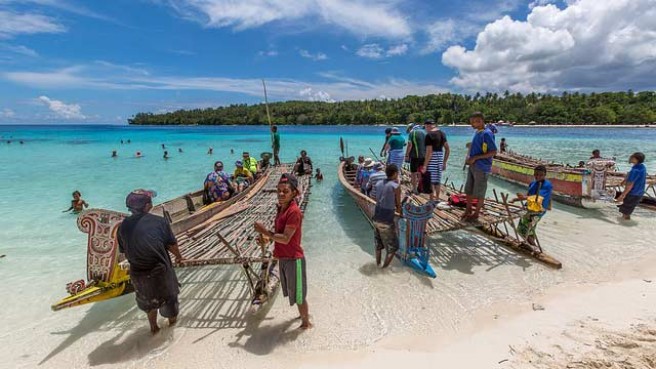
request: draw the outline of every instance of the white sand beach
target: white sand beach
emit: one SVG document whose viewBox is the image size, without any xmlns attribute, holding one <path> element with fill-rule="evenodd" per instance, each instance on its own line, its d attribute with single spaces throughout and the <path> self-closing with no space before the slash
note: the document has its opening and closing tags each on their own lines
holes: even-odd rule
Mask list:
<svg viewBox="0 0 656 369">
<path fill-rule="evenodd" d="M 568 208 L 553 211 L 541 224 L 542 240 L 548 251 L 564 262 L 563 270 L 552 270 L 467 232 L 446 233 L 432 240 L 438 279 L 429 280 L 398 264 L 383 272 L 373 265 L 369 231 L 361 233 L 360 215 L 349 210 L 344 218 L 326 219 L 324 225 L 348 236 L 344 245 L 325 240 L 331 252 L 309 251 L 310 308 L 315 328 L 306 332 L 297 330 L 296 312 L 280 295 L 267 309 L 254 316 L 248 315 L 247 287 L 238 268 L 207 267 L 182 272 L 181 317 L 178 327 L 165 329 L 154 338 L 149 335 L 145 315 L 136 309 L 132 295 L 93 305 L 61 311 L 46 318 L 51 333 L 34 335 L 41 328 L 28 322 L 1 337 L 19 351 L 0 346 L 1 356 L 9 358 L 12 367 L 58 368 L 62 367 L 229 368 L 372 368 L 420 365 L 468 368 L 526 368 L 530 367 L 561 368 L 571 364 L 584 368 L 629 357 L 637 369 L 653 355 L 656 324 L 656 253 L 652 244 L 656 220 L 651 213 L 641 210 L 633 222 L 620 224 L 613 209 L 588 210 Z M 317 232 L 321 217 L 307 217 L 307 233 Z M 313 211 L 321 212 L 323 207 L 350 206 L 339 202 L 322 201 Z"/>
</svg>

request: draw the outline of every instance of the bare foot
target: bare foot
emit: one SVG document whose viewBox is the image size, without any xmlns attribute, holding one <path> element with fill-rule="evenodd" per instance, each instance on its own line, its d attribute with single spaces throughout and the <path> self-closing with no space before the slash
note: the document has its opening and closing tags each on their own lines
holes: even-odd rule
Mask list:
<svg viewBox="0 0 656 369">
<path fill-rule="evenodd" d="M 156 325 L 153 327 L 151 327 L 151 333 L 153 336 L 157 334 L 158 332 L 159 334 L 160 328 Z"/>
<path fill-rule="evenodd" d="M 303 322 L 299 328 L 299 329 L 303 330 L 307 330 L 312 328 L 314 327 L 313 324 L 308 321 L 308 322 Z"/>
<path fill-rule="evenodd" d="M 176 317 L 172 317 L 168 319 L 169 323 L 169 326 L 174 326 L 177 322 L 177 315 Z"/>
</svg>

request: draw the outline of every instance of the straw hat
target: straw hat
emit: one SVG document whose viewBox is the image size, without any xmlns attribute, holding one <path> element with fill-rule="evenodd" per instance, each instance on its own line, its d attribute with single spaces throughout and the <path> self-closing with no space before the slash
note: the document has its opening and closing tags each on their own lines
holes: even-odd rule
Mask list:
<svg viewBox="0 0 656 369">
<path fill-rule="evenodd" d="M 374 166 L 375 162 L 370 158 L 366 158 L 363 164 L 363 167 L 368 168 L 370 168 Z"/>
</svg>

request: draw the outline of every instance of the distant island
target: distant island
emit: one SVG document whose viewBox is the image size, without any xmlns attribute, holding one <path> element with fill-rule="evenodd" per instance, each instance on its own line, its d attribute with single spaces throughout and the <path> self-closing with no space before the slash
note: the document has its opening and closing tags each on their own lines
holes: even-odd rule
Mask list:
<svg viewBox="0 0 656 369">
<path fill-rule="evenodd" d="M 297 101 L 278 102 L 269 104 L 274 125 L 337 125 L 341 124 L 358 125 L 393 124 L 423 121 L 430 118 L 441 124 L 465 122 L 473 111 L 482 111 L 488 121 L 500 121 L 521 124 L 574 125 L 584 124 L 613 125 L 653 124 L 656 120 L 656 91 L 634 92 L 630 90 L 625 92 L 583 93 L 564 93 L 557 95 L 534 93 L 523 95 L 519 93 L 512 94 L 507 91 L 500 95 L 495 93 L 464 95 L 446 93 L 422 96 L 406 96 L 405 98 L 335 102 Z M 130 125 L 263 125 L 268 123 L 264 104 L 238 104 L 223 107 L 175 111 L 161 114 L 139 113 L 127 120 Z"/>
</svg>

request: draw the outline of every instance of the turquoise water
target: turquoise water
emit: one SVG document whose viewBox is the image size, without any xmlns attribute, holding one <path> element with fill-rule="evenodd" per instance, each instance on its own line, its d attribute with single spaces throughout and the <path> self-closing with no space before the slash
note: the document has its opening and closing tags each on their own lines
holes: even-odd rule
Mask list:
<svg viewBox="0 0 656 369">
<path fill-rule="evenodd" d="M 84 308 L 71 312 L 51 313 L 49 305 L 65 295 L 65 283 L 84 277 L 86 236 L 77 230 L 75 216 L 60 212 L 69 207 L 72 190 L 80 190 L 90 206 L 124 211 L 124 197 L 133 188 L 148 188 L 158 191 L 157 201 L 164 201 L 198 188 L 215 160 L 223 160 L 229 169 L 245 149 L 259 157 L 260 152 L 269 151 L 270 139 L 267 127 L 139 127 L 113 126 L 0 126 L 0 208 L 3 214 L 0 220 L 0 253 L 7 256 L 0 260 L 0 294 L 12 302 L 1 309 L 6 332 L 0 334 L 0 341 L 6 344 L 20 334 L 29 343 L 29 337 L 49 337 L 44 349 L 48 353 L 58 340 L 50 335 L 63 316 L 77 323 Z M 346 254 L 335 245 L 368 245 L 371 235 L 366 223 L 336 181 L 336 165 L 340 156 L 339 137 L 345 137 L 350 155 L 378 153 L 383 140 L 382 127 L 281 127 L 283 161 L 293 161 L 301 149 L 306 149 L 315 163 L 325 174 L 325 182 L 315 185 L 306 217 L 304 242 L 308 255 L 318 262 L 329 263 L 340 257 L 348 268 L 360 267 L 349 263 L 362 248 L 355 247 Z M 645 151 L 650 172 L 656 170 L 656 130 L 619 128 L 502 128 L 496 138 L 506 137 L 511 149 L 545 159 L 573 163 L 586 159 L 593 148 L 600 148 L 603 156 L 617 157 L 622 169 L 627 169 L 626 159 L 634 151 Z M 468 127 L 444 127 L 453 151 L 446 176 L 458 183 L 462 181 L 464 148 L 473 131 Z M 495 180 L 494 185 L 508 191 L 518 189 Z M 171 158 L 163 160 L 161 144 L 165 144 Z M 12 357 L 17 363 L 24 350 L 12 351 Z M 331 274 L 334 283 L 348 283 Z M 142 151 L 144 158 L 134 158 L 135 151 Z M 110 158 L 112 150 L 118 150 L 118 158 Z M 208 147 L 215 148 L 212 156 L 207 154 Z M 121 139 L 132 143 L 119 144 Z"/>
</svg>

